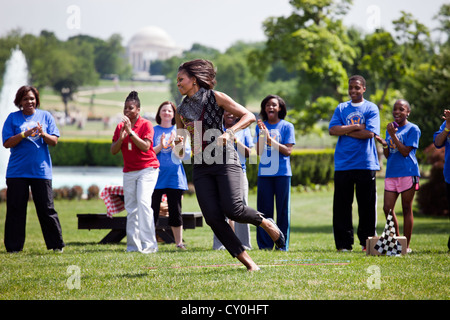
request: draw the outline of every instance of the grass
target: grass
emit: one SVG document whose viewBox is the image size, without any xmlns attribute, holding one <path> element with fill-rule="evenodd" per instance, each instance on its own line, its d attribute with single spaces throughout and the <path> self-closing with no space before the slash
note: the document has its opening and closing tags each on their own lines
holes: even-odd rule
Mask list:
<svg viewBox="0 0 450 320">
<path fill-rule="evenodd" d="M 427 217 L 416 215 L 412 243 L 413 253 L 399 257 L 387 257 L 365 256 L 356 244 L 352 253 L 339 253 L 335 251 L 331 223 L 332 193 L 330 189 L 317 192 L 295 192 L 292 196 L 291 240 L 289 252 L 251 250 L 250 255 L 261 267 L 261 272 L 249 273 L 225 251 L 212 251 L 213 234 L 207 226 L 183 232 L 188 251 L 178 251 L 170 244 L 159 244 L 159 253 L 147 255 L 125 252 L 125 239 L 119 244 L 101 245 L 97 242 L 106 234 L 106 230 L 77 230 L 76 213 L 104 212 L 105 206 L 101 200 L 57 201 L 56 206 L 62 224 L 64 240 L 67 246 L 61 255 L 46 250 L 33 204 L 29 205 L 26 241 L 24 251 L 16 254 L 7 254 L 2 242 L 0 246 L 0 300 L 9 300 L 191 300 L 382 300 L 386 299 L 405 300 L 448 300 L 450 295 L 449 258 L 447 243 L 449 232 L 449 219 Z M 383 231 L 385 218 L 382 213 L 382 180 L 380 179 L 378 206 L 378 234 Z M 185 211 L 197 211 L 198 207 L 195 197 L 185 196 L 183 206 Z M 0 236 L 3 240 L 5 212 L 5 203 L 0 203 Z M 79 271 L 80 288 L 73 280 L 76 274 L 72 268 Z M 254 249 L 256 245 L 255 227 L 251 228 Z M 250 204 L 255 207 L 256 195 L 250 194 Z M 354 226 L 358 224 L 355 212 Z M 373 282 L 378 276 L 379 282 Z"/>
</svg>

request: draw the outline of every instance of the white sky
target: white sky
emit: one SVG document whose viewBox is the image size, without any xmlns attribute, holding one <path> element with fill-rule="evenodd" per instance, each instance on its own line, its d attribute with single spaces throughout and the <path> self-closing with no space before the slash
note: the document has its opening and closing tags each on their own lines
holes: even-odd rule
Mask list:
<svg viewBox="0 0 450 320">
<path fill-rule="evenodd" d="M 78 34 L 85 34 L 105 39 L 115 33 L 119 33 L 124 38 L 124 46 L 141 27 L 153 25 L 164 29 L 178 46 L 188 50 L 193 43 L 200 43 L 223 51 L 238 40 L 249 41 L 261 41 L 265 39 L 262 28 L 262 23 L 268 16 L 288 16 L 292 11 L 288 0 L 38 0 L 0 0 L 0 37 L 12 29 L 21 28 L 23 32 L 38 35 L 42 29 L 54 32 L 59 39 L 63 40 Z M 352 9 L 344 20 L 346 25 L 355 25 L 368 32 L 378 22 L 385 28 L 392 31 L 391 21 L 400 17 L 401 10 L 411 13 L 417 19 L 431 29 L 437 26 L 434 16 L 442 4 L 449 0 L 355 0 Z M 78 10 L 78 16 L 72 9 Z M 80 20 L 75 20 L 75 15 Z"/>
</svg>

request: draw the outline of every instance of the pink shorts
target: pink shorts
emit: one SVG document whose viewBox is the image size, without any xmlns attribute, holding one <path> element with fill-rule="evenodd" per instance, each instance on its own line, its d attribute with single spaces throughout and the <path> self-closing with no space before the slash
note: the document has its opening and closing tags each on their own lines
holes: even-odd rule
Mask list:
<svg viewBox="0 0 450 320">
<path fill-rule="evenodd" d="M 385 178 L 385 191 L 395 192 L 397 193 L 401 193 L 410 189 L 415 186 L 415 190 L 418 190 L 419 186 L 419 177 L 413 176 L 408 176 L 406 177 L 401 177 Z"/>
</svg>

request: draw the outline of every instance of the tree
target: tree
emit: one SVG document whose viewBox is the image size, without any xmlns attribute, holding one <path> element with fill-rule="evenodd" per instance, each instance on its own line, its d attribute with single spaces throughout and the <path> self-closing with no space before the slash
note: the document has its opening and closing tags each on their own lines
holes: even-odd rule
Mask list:
<svg viewBox="0 0 450 320">
<path fill-rule="evenodd" d="M 266 75 L 269 66 L 280 61 L 291 72 L 295 71 L 297 75 L 297 92 L 295 96 L 285 97 L 287 104 L 299 111 L 296 115 L 296 128 L 306 131 L 316 123 L 318 119 L 327 119 L 333 114 L 329 98 L 317 100 L 321 97 L 330 97 L 336 101 L 341 100 L 346 93 L 347 81 L 347 72 L 343 65 L 352 64 L 356 54 L 355 50 L 350 46 L 346 30 L 340 17 L 347 12 L 351 0 L 338 1 L 328 0 L 292 0 L 293 12 L 289 17 L 274 17 L 267 19 L 264 23 L 264 28 L 267 39 L 264 49 L 252 51 L 248 59 L 253 73 L 263 80 Z"/>
<path fill-rule="evenodd" d="M 101 78 L 106 75 L 116 74 L 123 78 L 129 78 L 131 75 L 131 68 L 128 62 L 125 58 L 125 48 L 121 45 L 122 37 L 118 34 L 112 34 L 106 41 L 104 40 L 86 35 L 79 35 L 69 38 L 67 42 L 73 42 L 81 44 L 87 44 L 93 46 L 93 56 L 95 69 Z"/>
<path fill-rule="evenodd" d="M 450 91 L 450 41 L 448 35 L 450 35 L 450 5 L 443 5 L 436 17 L 441 24 L 440 30 L 447 35 L 446 41 L 437 44 L 436 54 L 426 56 L 424 60 L 419 63 L 414 64 L 414 71 L 413 76 L 405 78 L 404 84 L 405 92 L 405 98 L 411 103 L 414 108 L 413 112 L 415 121 L 422 130 L 421 143 L 425 147 L 432 143 L 433 135 L 443 121 L 441 117 L 444 109 L 450 108 L 450 99 L 448 94 Z"/>
<path fill-rule="evenodd" d="M 256 89 L 258 81 L 252 76 L 247 63 L 247 54 L 259 44 L 254 44 L 241 42 L 237 42 L 227 49 L 224 54 L 218 54 L 214 60 L 214 63 L 217 69 L 217 90 L 221 91 L 227 94 L 239 103 L 245 106 L 251 94 Z"/>
<path fill-rule="evenodd" d="M 52 75 L 48 81 L 47 85 L 51 86 L 55 91 L 61 95 L 65 108 L 66 117 L 69 117 L 68 105 L 68 101 L 72 99 L 73 94 L 78 91 L 79 86 L 90 84 L 94 85 L 98 83 L 99 76 L 95 69 L 94 62 L 94 50 L 93 46 L 80 40 L 75 39 L 62 44 L 58 47 L 48 50 L 47 54 L 43 56 L 46 70 L 40 71 Z"/>
</svg>

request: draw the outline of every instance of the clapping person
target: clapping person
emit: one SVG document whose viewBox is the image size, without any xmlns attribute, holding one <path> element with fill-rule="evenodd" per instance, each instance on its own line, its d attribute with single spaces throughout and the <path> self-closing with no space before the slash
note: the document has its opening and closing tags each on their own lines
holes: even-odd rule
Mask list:
<svg viewBox="0 0 450 320">
<path fill-rule="evenodd" d="M 152 253 L 158 250 L 155 231 L 154 217 L 151 205 L 152 195 L 158 178 L 159 168 L 159 162 L 153 149 L 153 144 L 154 130 L 151 122 L 140 116 L 140 100 L 136 91 L 132 91 L 125 100 L 123 120 L 117 126 L 115 130 L 111 147 L 111 153 L 114 155 L 121 152 L 124 160 L 123 177 L 123 184 L 125 208 L 127 212 L 127 223 L 126 227 L 127 241 L 127 252 L 131 252 L 135 251 L 143 253 Z"/>
<path fill-rule="evenodd" d="M 450 140 L 449 136 L 450 130 L 450 110 L 445 108 L 442 118 L 444 121 L 441 125 L 438 131 L 435 132 L 433 136 L 434 140 L 434 144 L 436 148 L 440 148 L 445 147 L 445 158 L 443 174 L 446 185 L 446 193 L 448 205 L 450 210 Z M 450 251 L 450 236 L 447 245 Z"/>
<path fill-rule="evenodd" d="M 295 133 L 293 124 L 284 119 L 287 113 L 286 103 L 282 98 L 276 95 L 269 95 L 262 100 L 260 115 L 263 118 L 258 120 L 255 135 L 257 152 L 261 157 L 258 170 L 257 193 L 257 208 L 259 212 L 264 212 L 267 217 L 274 218 L 274 200 L 275 198 L 277 217 L 277 223 L 283 233 L 286 240 L 285 246 L 277 249 L 288 251 L 289 245 L 290 221 L 290 200 L 291 178 L 292 174 L 290 162 L 290 157 L 295 141 Z M 260 249 L 272 249 L 274 246 L 274 241 L 261 228 L 257 228 L 257 242 Z"/>
<path fill-rule="evenodd" d="M 175 117 L 176 109 L 175 104 L 169 101 L 165 101 L 159 107 L 156 114 L 156 121 L 158 125 L 154 127 L 155 132 L 154 137 L 154 149 L 160 164 L 160 173 L 153 194 L 152 201 L 152 205 L 155 221 L 155 225 L 158 220 L 162 196 L 166 193 L 169 214 L 168 223 L 173 233 L 176 247 L 180 249 L 186 249 L 183 240 L 182 199 L 183 192 L 188 189 L 186 176 L 182 161 L 185 156 L 189 157 L 190 151 L 190 146 L 175 148 L 174 142 L 176 135 Z"/>
<path fill-rule="evenodd" d="M 402 209 L 404 224 L 404 233 L 407 240 L 407 252 L 412 252 L 410 245 L 413 227 L 413 202 L 415 193 L 418 188 L 420 173 L 418 163 L 416 156 L 416 151 L 419 146 L 419 141 L 421 134 L 419 127 L 407 120 L 411 112 L 411 108 L 409 104 L 406 100 L 400 99 L 395 102 L 393 109 L 393 115 L 394 121 L 388 124 L 386 130 L 386 139 L 376 136 L 377 141 L 383 145 L 383 150 L 384 154 L 387 159 L 387 164 L 385 178 L 384 204 L 383 209 L 386 216 L 391 212 L 395 226 L 396 234 L 399 235 L 399 226 L 397 217 L 394 211 L 397 198 L 401 194 Z"/>
<path fill-rule="evenodd" d="M 63 241 L 61 225 L 56 211 L 54 207 L 52 184 L 52 164 L 48 146 L 56 146 L 60 134 L 53 117 L 50 113 L 39 109 L 40 104 L 39 93 L 37 89 L 31 86 L 23 86 L 18 89 L 14 102 L 19 110 L 10 114 L 4 124 L 2 132 L 3 146 L 11 151 L 6 173 L 7 195 L 7 207 L 4 240 L 7 252 L 18 252 L 23 250 L 25 239 L 27 208 L 30 188 L 47 248 L 61 253 L 65 245 Z"/>
</svg>

